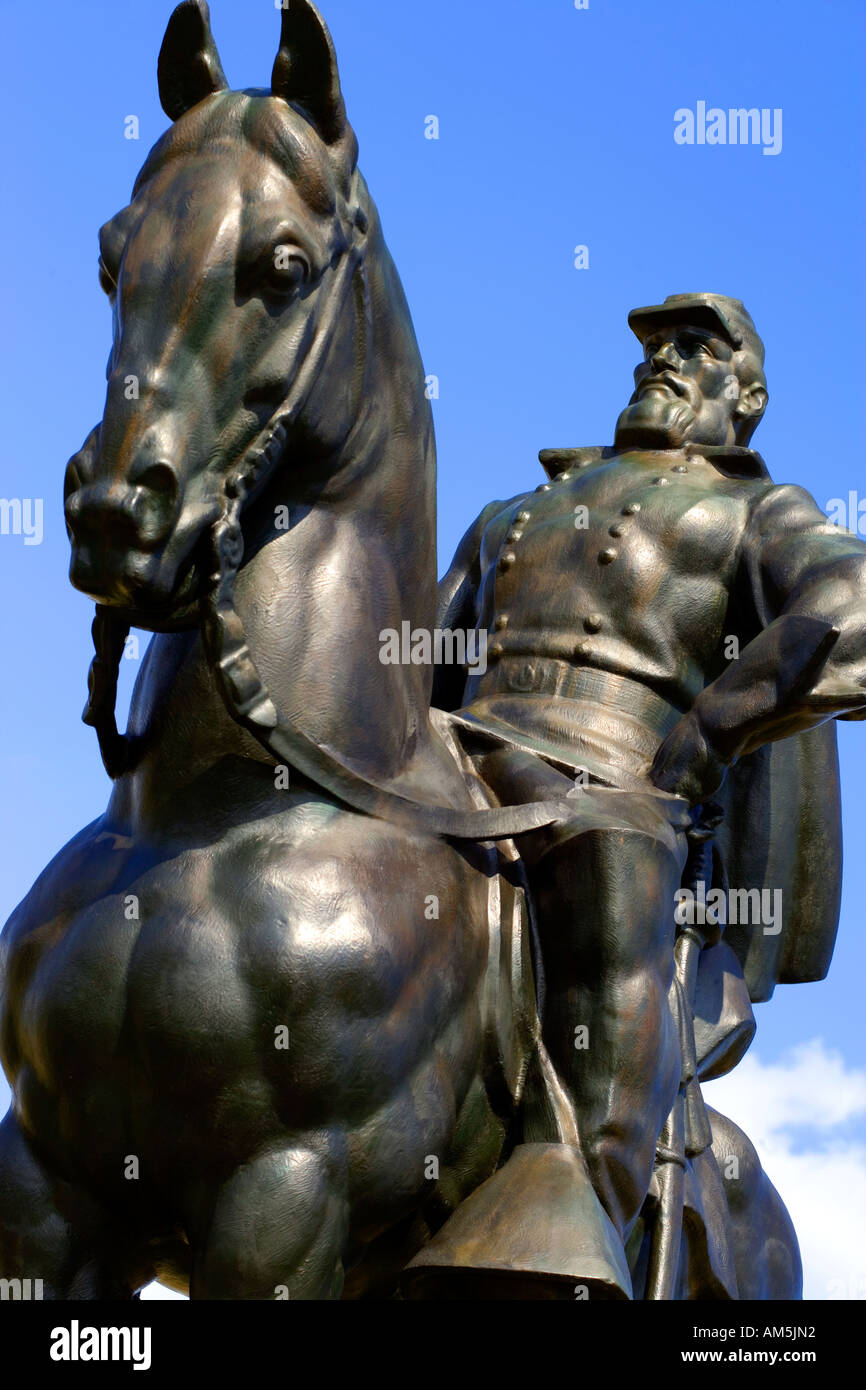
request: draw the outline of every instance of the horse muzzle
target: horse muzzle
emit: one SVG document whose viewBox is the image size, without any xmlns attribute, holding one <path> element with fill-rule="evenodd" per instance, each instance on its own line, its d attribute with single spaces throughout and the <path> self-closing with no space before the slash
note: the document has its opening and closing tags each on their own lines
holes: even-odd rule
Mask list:
<svg viewBox="0 0 866 1390">
<path fill-rule="evenodd" d="M 65 518 L 72 549 L 70 576 L 72 584 L 105 605 L 135 608 L 141 605 L 157 608 L 171 601 L 177 584 L 178 562 L 167 553 L 174 548 L 182 506 L 182 486 L 174 468 L 166 462 L 149 463 L 130 479 L 94 479 L 85 447 L 67 466 L 65 493 Z"/>
</svg>

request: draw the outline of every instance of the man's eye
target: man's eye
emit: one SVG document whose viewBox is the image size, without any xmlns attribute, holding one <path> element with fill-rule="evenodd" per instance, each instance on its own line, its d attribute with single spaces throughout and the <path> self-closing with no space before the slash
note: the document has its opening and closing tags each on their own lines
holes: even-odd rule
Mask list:
<svg viewBox="0 0 866 1390">
<path fill-rule="evenodd" d="M 705 340 L 699 336 L 688 334 L 690 335 L 683 335 L 680 339 L 680 344 L 684 352 L 688 355 L 695 355 L 702 353 L 705 355 L 712 355 L 711 350 Z"/>
</svg>

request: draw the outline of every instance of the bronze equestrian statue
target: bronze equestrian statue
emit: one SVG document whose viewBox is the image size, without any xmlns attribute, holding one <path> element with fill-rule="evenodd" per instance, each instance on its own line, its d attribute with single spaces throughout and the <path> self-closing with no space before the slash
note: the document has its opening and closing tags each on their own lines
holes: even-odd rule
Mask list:
<svg viewBox="0 0 866 1390">
<path fill-rule="evenodd" d="M 229 90 L 202 0 L 186 0 L 172 14 L 159 58 L 160 98 L 173 125 L 146 159 L 129 204 L 101 230 L 100 279 L 115 313 L 105 415 L 66 468 L 72 582 L 97 602 L 88 709 L 114 787 L 107 810 L 55 857 L 0 937 L 0 1046 L 15 1103 L 0 1127 L 0 1277 L 42 1279 L 46 1298 L 129 1299 L 153 1277 L 201 1299 L 799 1297 L 799 1255 L 790 1221 L 745 1135 L 702 1103 L 699 1082 L 735 1066 L 755 1032 L 749 999 L 826 971 L 836 922 L 839 867 L 838 782 L 831 717 L 863 714 L 862 578 L 866 546 L 834 529 L 799 489 L 775 488 L 746 442 L 766 403 L 757 334 L 740 304 L 714 295 L 679 296 L 631 317 L 648 353 L 612 448 L 546 453 L 551 484 L 485 511 L 435 595 L 435 438 L 408 308 L 357 160 L 329 33 L 311 3 L 286 8 L 270 90 Z M 414 631 L 460 625 L 496 631 L 485 676 L 450 668 L 425 665 L 382 663 L 379 635 L 408 621 Z M 680 914 L 684 890 L 782 887 L 786 921 L 778 933 Z M 130 625 L 154 632 L 123 736 L 114 721 L 117 668 Z"/>
</svg>

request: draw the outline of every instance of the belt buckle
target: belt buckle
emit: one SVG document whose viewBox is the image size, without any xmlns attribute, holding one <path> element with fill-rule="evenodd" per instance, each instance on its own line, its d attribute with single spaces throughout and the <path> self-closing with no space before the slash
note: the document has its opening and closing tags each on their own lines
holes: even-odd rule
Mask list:
<svg viewBox="0 0 866 1390">
<path fill-rule="evenodd" d="M 531 660 L 523 662 L 508 673 L 508 684 L 510 689 L 519 692 L 528 692 L 535 688 L 537 681 L 537 664 Z"/>
</svg>

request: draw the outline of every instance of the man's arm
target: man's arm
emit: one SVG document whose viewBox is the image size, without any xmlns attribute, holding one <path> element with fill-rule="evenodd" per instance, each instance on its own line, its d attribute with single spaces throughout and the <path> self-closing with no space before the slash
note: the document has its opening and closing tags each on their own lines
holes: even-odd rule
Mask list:
<svg viewBox="0 0 866 1390">
<path fill-rule="evenodd" d="M 866 543 L 831 524 L 803 488 L 775 486 L 754 508 L 742 549 L 743 580 L 749 585 L 763 630 L 719 678 L 707 686 L 659 750 L 650 775 L 657 786 L 697 801 L 718 789 L 728 765 L 762 745 L 814 727 L 833 717 L 866 719 Z"/>
<path fill-rule="evenodd" d="M 743 561 L 761 620 L 767 625 L 781 617 L 793 615 L 816 619 L 834 627 L 839 634 L 816 680 L 804 691 L 789 712 L 802 729 L 813 727 L 833 715 L 866 718 L 866 542 L 830 522 L 806 490 L 795 486 L 775 487 L 754 510 L 744 546 Z"/>
<path fill-rule="evenodd" d="M 477 603 L 481 580 L 481 543 L 484 532 L 490 521 L 509 504 L 496 500 L 486 507 L 466 533 L 458 546 L 449 569 L 439 584 L 436 623 L 437 630 L 473 630 L 477 622 Z M 450 711 L 461 707 L 466 678 L 466 668 L 453 665 L 437 665 L 434 672 L 432 704 L 438 708 Z"/>
</svg>

